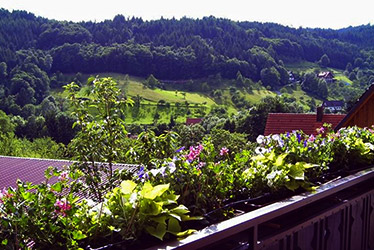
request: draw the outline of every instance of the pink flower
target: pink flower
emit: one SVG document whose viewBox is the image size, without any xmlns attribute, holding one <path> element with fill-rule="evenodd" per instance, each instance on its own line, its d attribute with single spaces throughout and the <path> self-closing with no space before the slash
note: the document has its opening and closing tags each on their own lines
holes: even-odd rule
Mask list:
<svg viewBox="0 0 374 250">
<path fill-rule="evenodd" d="M 225 147 L 222 147 L 220 151 L 220 155 L 223 156 L 223 155 L 227 155 L 229 151 L 230 150 Z"/>
<path fill-rule="evenodd" d="M 198 158 L 198 157 L 203 149 L 203 146 L 201 144 L 196 147 L 192 147 L 191 145 L 190 149 L 190 153 L 185 156 L 188 161 L 190 162 L 197 158 Z"/>
<path fill-rule="evenodd" d="M 14 195 L 11 193 L 10 194 L 6 188 L 4 188 L 0 193 L 0 203 L 3 203 L 4 201 L 4 199 L 9 198 L 10 198 Z"/>
<path fill-rule="evenodd" d="M 318 128 L 316 129 L 318 134 L 323 134 L 325 132 L 325 128 L 323 127 Z"/>
<path fill-rule="evenodd" d="M 62 172 L 58 178 L 59 181 L 64 181 L 68 178 L 69 174 L 68 171 L 63 171 L 65 172 Z"/>
<path fill-rule="evenodd" d="M 312 134 L 308 139 L 309 142 L 313 142 L 315 140 L 315 136 Z"/>
<path fill-rule="evenodd" d="M 72 207 L 69 203 L 64 197 L 63 199 L 59 200 L 56 201 L 54 205 L 56 208 L 55 213 L 60 214 L 63 216 L 66 216 L 66 211 L 70 210 Z"/>
</svg>

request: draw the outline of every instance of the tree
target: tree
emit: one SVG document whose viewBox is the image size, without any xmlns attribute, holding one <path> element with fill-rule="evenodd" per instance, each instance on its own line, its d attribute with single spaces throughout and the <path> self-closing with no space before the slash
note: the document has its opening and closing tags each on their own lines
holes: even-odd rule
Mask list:
<svg viewBox="0 0 374 250">
<path fill-rule="evenodd" d="M 362 58 L 359 57 L 355 59 L 354 62 L 354 66 L 357 67 L 361 67 L 362 66 L 364 62 Z"/>
<path fill-rule="evenodd" d="M 330 59 L 329 58 L 325 53 L 320 59 L 318 63 L 322 66 L 325 67 L 329 66 L 330 62 Z"/>
<path fill-rule="evenodd" d="M 346 71 L 351 72 L 353 68 L 352 64 L 350 62 L 348 63 L 347 63 L 346 67 Z"/>
<path fill-rule="evenodd" d="M 77 97 L 80 88 L 77 84 L 73 82 L 65 87 L 68 93 L 68 97 L 72 104 L 73 114 L 77 120 L 75 125 L 79 125 L 81 129 L 69 145 L 73 158 L 80 162 L 76 167 L 80 169 L 84 174 L 89 187 L 89 190 L 96 200 L 102 201 L 105 190 L 114 186 L 113 179 L 113 164 L 116 160 L 121 158 L 122 150 L 127 137 L 127 132 L 124 125 L 124 116 L 123 111 L 126 105 L 132 104 L 132 100 L 123 98 L 114 80 L 110 78 L 94 79 L 89 79 L 90 93 L 90 98 L 84 99 L 83 100 Z M 108 181 L 103 184 L 103 175 L 107 176 Z M 98 162 L 106 162 L 108 165 L 98 164 L 94 164 Z M 96 112 L 89 112 L 94 109 Z"/>
<path fill-rule="evenodd" d="M 0 65 L 0 80 L 4 80 L 7 76 L 7 64 L 5 62 L 1 62 Z"/>
<path fill-rule="evenodd" d="M 265 68 L 261 70 L 261 79 L 262 83 L 266 86 L 269 86 L 276 87 L 280 85 L 280 75 L 278 71 L 277 71 L 275 67 L 271 67 L 269 68 Z"/>
<path fill-rule="evenodd" d="M 7 134 L 5 133 L 10 133 L 14 132 L 14 126 L 11 121 L 11 120 L 6 114 L 6 113 L 1 110 L 0 111 L 0 133 Z"/>
<path fill-rule="evenodd" d="M 351 72 L 348 77 L 349 77 L 350 80 L 353 81 L 357 79 L 356 76 L 357 75 L 353 72 Z"/>
<path fill-rule="evenodd" d="M 153 89 L 153 88 L 160 87 L 161 85 L 161 83 L 155 78 L 153 74 L 151 74 L 146 80 L 145 82 L 146 86 Z"/>
</svg>

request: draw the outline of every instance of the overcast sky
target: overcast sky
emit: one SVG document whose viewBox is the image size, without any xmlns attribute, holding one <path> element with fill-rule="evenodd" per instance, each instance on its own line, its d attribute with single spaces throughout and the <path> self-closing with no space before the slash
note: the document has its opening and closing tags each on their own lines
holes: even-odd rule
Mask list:
<svg viewBox="0 0 374 250">
<path fill-rule="evenodd" d="M 146 20 L 154 19 L 158 19 L 162 16 L 165 18 L 179 18 L 184 16 L 188 17 L 199 18 L 210 15 L 243 21 L 275 22 L 297 28 L 300 27 L 340 28 L 365 24 L 374 24 L 374 0 L 368 0 L 266 0 L 214 0 L 126 0 L 93 0 L 89 1 L 85 0 L 0 0 L 0 7 L 10 10 L 26 10 L 40 16 L 59 20 L 80 21 L 84 20 L 101 21 L 107 19 L 112 19 L 116 14 L 121 14 L 127 17 L 141 17 Z"/>
</svg>

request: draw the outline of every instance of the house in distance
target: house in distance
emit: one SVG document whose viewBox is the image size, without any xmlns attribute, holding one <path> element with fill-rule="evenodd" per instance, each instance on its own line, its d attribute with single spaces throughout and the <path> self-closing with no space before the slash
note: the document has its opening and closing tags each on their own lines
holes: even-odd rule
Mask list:
<svg viewBox="0 0 374 250">
<path fill-rule="evenodd" d="M 321 72 L 317 74 L 317 77 L 324 80 L 328 83 L 330 83 L 334 82 L 334 74 L 332 72 L 328 71 L 324 72 Z"/>
<path fill-rule="evenodd" d="M 328 112 L 333 113 L 342 112 L 345 106 L 345 105 L 343 101 L 338 101 L 335 100 L 331 101 L 324 101 L 322 105 L 325 111 L 330 111 Z"/>
</svg>

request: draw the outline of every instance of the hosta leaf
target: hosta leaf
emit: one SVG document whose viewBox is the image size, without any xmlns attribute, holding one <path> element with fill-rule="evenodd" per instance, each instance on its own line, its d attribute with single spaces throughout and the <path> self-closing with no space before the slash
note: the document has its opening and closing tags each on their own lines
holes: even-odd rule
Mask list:
<svg viewBox="0 0 374 250">
<path fill-rule="evenodd" d="M 296 180 L 304 180 L 304 171 L 307 166 L 311 164 L 307 164 L 302 162 L 297 162 L 296 164 L 292 165 L 291 164 L 290 170 L 288 174 L 290 176 Z"/>
<path fill-rule="evenodd" d="M 169 215 L 179 221 L 181 221 L 181 217 L 179 215 L 172 213 L 169 214 Z"/>
<path fill-rule="evenodd" d="M 185 214 L 189 212 L 188 208 L 187 207 L 183 205 L 179 205 L 179 206 L 170 210 L 171 212 L 179 214 Z"/>
<path fill-rule="evenodd" d="M 142 213 L 149 215 L 159 215 L 161 213 L 162 209 L 162 205 L 159 204 L 159 203 L 152 201 L 147 200 L 143 201 L 140 208 Z"/>
<path fill-rule="evenodd" d="M 144 192 L 143 195 L 144 198 L 151 199 L 151 200 L 155 199 L 155 198 L 160 196 L 166 191 L 169 189 L 169 184 L 164 184 L 162 185 L 158 185 L 152 188 L 153 189 L 148 189 L 148 192 Z"/>
<path fill-rule="evenodd" d="M 277 157 L 275 162 L 274 165 L 278 167 L 284 165 L 284 160 L 287 155 L 288 154 L 282 154 Z"/>
<path fill-rule="evenodd" d="M 166 226 L 166 221 L 167 217 L 165 216 L 160 216 L 158 217 L 152 217 L 151 220 L 161 224 L 165 224 Z"/>
<path fill-rule="evenodd" d="M 291 180 L 285 183 L 285 185 L 289 190 L 294 191 L 300 186 L 298 182 L 293 179 L 291 179 Z"/>
<path fill-rule="evenodd" d="M 121 191 L 125 194 L 131 194 L 137 185 L 137 184 L 132 181 L 128 180 L 126 180 L 121 183 Z"/>
<path fill-rule="evenodd" d="M 181 227 L 180 226 L 178 220 L 177 220 L 174 218 L 170 218 L 168 222 L 168 232 L 177 233 L 179 233 L 181 231 Z"/>
<path fill-rule="evenodd" d="M 205 218 L 203 217 L 197 216 L 181 215 L 181 220 L 184 221 L 198 220 L 202 220 Z"/>
<path fill-rule="evenodd" d="M 151 226 L 146 226 L 146 231 L 151 235 L 161 240 L 163 240 L 163 238 L 166 233 L 166 224 L 160 224 L 162 223 L 158 224 L 156 228 Z"/>
</svg>

